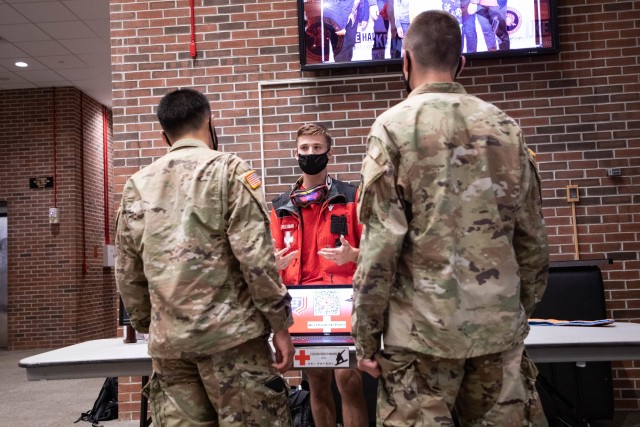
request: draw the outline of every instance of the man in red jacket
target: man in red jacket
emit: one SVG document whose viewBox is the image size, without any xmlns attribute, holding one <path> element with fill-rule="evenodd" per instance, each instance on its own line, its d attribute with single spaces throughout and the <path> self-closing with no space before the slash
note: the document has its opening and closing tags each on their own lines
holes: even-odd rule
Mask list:
<svg viewBox="0 0 640 427">
<path fill-rule="evenodd" d="M 327 165 L 332 154 L 331 136 L 323 126 L 316 124 L 305 124 L 297 132 L 295 156 L 303 173 L 290 192 L 286 192 L 274 199 L 271 214 L 271 229 L 276 249 L 276 264 L 285 285 L 314 284 L 351 284 L 357 261 L 362 227 L 357 221 L 356 205 L 357 199 L 357 187 L 332 178 L 327 173 Z M 336 425 L 336 412 L 331 390 L 332 373 L 335 372 L 336 382 L 342 397 L 343 424 L 347 427 L 369 425 L 360 372 L 352 369 L 312 369 L 306 371 L 310 385 L 312 410 L 315 424 L 319 427 Z"/>
</svg>

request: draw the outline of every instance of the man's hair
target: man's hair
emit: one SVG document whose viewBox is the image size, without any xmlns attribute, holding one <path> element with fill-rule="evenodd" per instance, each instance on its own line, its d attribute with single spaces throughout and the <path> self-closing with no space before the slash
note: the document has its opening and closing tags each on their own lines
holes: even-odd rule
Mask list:
<svg viewBox="0 0 640 427">
<path fill-rule="evenodd" d="M 208 99 L 201 93 L 192 89 L 179 89 L 166 94 L 161 100 L 157 109 L 157 116 L 161 126 L 165 133 L 172 139 L 178 138 L 190 132 L 198 130 L 202 126 L 203 122 L 210 118 L 211 112 Z"/>
<path fill-rule="evenodd" d="M 412 20 L 403 42 L 405 50 L 410 52 L 410 59 L 424 68 L 440 71 L 447 71 L 457 68 L 462 52 L 462 39 L 460 27 L 456 18 L 448 12 L 433 10 L 429 10 L 421 13 Z"/>
<path fill-rule="evenodd" d="M 298 141 L 299 137 L 304 136 L 320 135 L 324 136 L 327 143 L 327 149 L 331 148 L 332 142 L 332 138 L 327 129 L 322 125 L 315 123 L 309 123 L 311 124 L 306 124 L 302 126 L 298 129 L 296 138 L 296 142 Z"/>
</svg>

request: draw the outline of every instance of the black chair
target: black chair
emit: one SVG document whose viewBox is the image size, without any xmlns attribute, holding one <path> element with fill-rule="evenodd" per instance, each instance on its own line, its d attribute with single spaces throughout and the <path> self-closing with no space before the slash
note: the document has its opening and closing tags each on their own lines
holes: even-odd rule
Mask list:
<svg viewBox="0 0 640 427">
<path fill-rule="evenodd" d="M 586 426 L 590 420 L 599 420 L 612 419 L 614 410 L 613 397 L 612 371 L 610 362 L 589 362 L 584 367 L 571 363 L 544 363 L 536 364 L 540 373 L 537 386 L 550 427 Z M 547 287 L 542 299 L 533 312 L 531 318 L 551 318 L 563 320 L 594 320 L 606 318 L 604 287 L 600 269 L 594 265 L 558 267 L 550 267 Z"/>
</svg>

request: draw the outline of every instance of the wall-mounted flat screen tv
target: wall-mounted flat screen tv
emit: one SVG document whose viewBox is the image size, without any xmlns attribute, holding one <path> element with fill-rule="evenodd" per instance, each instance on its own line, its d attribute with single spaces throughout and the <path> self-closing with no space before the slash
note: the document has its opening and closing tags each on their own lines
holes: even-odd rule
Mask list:
<svg viewBox="0 0 640 427">
<path fill-rule="evenodd" d="M 402 40 L 413 18 L 425 10 L 444 10 L 454 15 L 458 20 L 463 38 L 463 53 L 468 59 L 547 54 L 556 53 L 558 49 L 555 0 L 477 0 L 478 4 L 465 0 L 298 0 L 300 60 L 302 70 L 307 70 L 401 63 Z"/>
</svg>

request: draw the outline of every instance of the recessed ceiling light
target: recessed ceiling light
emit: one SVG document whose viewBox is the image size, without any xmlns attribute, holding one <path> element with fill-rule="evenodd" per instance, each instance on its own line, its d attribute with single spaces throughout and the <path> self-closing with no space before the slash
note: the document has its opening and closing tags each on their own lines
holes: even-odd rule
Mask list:
<svg viewBox="0 0 640 427">
<path fill-rule="evenodd" d="M 22 68 L 27 67 L 28 65 L 27 63 L 22 61 L 19 61 L 15 63 L 16 66 Z"/>
</svg>

